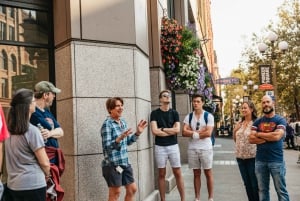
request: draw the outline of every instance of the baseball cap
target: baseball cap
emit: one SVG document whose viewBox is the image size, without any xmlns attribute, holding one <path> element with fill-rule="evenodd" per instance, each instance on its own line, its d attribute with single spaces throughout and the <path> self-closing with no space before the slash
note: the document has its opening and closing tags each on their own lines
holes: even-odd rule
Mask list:
<svg viewBox="0 0 300 201">
<path fill-rule="evenodd" d="M 47 92 L 60 93 L 61 91 L 61 89 L 55 87 L 51 82 L 46 81 L 42 81 L 38 83 L 37 83 L 34 88 L 35 90 L 35 92 L 44 92 L 42 93 Z"/>
</svg>

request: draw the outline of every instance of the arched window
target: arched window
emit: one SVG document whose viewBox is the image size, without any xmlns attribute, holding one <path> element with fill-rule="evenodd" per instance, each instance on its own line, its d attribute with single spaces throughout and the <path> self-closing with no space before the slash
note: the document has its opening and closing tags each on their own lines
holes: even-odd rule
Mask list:
<svg viewBox="0 0 300 201">
<path fill-rule="evenodd" d="M 12 71 L 15 72 L 17 71 L 17 63 L 16 56 L 12 54 L 11 57 L 11 62 L 12 66 L 11 64 L 12 68 Z"/>
<path fill-rule="evenodd" d="M 3 50 L 2 49 L 1 56 L 1 61 L 0 66 L 1 64 L 0 68 L 6 70 L 8 69 L 8 60 L 7 53 Z"/>
<path fill-rule="evenodd" d="M 8 80 L 6 78 L 2 78 L 1 81 L 1 97 L 4 98 L 8 98 Z"/>
</svg>

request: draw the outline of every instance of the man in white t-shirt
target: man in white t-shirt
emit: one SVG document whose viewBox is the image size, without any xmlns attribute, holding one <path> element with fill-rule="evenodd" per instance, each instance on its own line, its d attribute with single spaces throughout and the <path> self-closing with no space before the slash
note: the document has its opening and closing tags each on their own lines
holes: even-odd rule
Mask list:
<svg viewBox="0 0 300 201">
<path fill-rule="evenodd" d="M 188 148 L 188 158 L 189 168 L 193 169 L 194 177 L 194 181 L 195 201 L 200 201 L 201 175 L 201 168 L 203 169 L 206 177 L 208 192 L 208 201 L 213 201 L 213 176 L 212 172 L 213 154 L 213 148 L 211 138 L 211 134 L 213 130 L 214 126 L 214 119 L 213 115 L 207 112 L 202 108 L 205 102 L 205 100 L 203 96 L 199 94 L 194 94 L 192 98 L 192 103 L 194 111 L 192 115 L 188 114 L 184 119 L 183 132 L 183 137 L 190 137 Z"/>
</svg>

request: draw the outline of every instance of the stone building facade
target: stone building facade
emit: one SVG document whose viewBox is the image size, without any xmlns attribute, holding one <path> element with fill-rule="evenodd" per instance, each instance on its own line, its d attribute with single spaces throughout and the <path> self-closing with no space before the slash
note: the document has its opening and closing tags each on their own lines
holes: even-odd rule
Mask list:
<svg viewBox="0 0 300 201">
<path fill-rule="evenodd" d="M 65 201 L 87 201 L 106 200 L 108 190 L 101 171 L 102 150 L 101 138 L 99 131 L 101 124 L 108 114 L 105 108 L 105 102 L 108 97 L 119 96 L 123 98 L 125 102 L 124 116 L 127 120 L 130 127 L 135 128 L 140 119 L 149 119 L 150 112 L 159 106 L 158 95 L 166 86 L 160 51 L 160 24 L 162 16 L 166 14 L 178 20 L 182 26 L 193 22 L 198 30 L 197 34 L 200 39 L 208 69 L 214 77 L 218 77 L 213 50 L 213 37 L 210 16 L 210 1 L 184 0 L 52 0 L 13 0 L 0 2 L 0 67 L 1 81 L 1 90 L 7 90 L 2 92 L 1 101 L 6 110 L 13 91 L 19 88 L 32 88 L 35 83 L 41 80 L 49 80 L 55 83 L 63 92 L 57 96 L 56 105 L 53 109 L 65 133 L 64 137 L 60 139 L 60 144 L 64 152 L 66 161 L 66 169 L 62 178 L 62 185 L 65 190 Z M 153 158 L 153 137 L 149 127 L 139 139 L 137 143 L 129 148 L 129 155 L 138 187 L 137 200 L 152 201 L 159 200 L 156 177 L 156 169 Z M 187 94 L 179 92 L 176 96 L 176 108 L 179 112 L 181 119 L 190 109 L 190 103 Z M 186 142 L 179 134 L 179 139 L 183 161 L 185 161 Z M 169 168 L 166 183 L 168 190 L 174 187 L 174 180 Z"/>
</svg>

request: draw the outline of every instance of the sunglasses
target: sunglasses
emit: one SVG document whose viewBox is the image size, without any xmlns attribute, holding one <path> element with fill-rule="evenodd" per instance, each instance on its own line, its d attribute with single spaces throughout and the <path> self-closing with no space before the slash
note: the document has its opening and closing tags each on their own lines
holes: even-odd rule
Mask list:
<svg viewBox="0 0 300 201">
<path fill-rule="evenodd" d="M 171 95 L 169 94 L 163 94 L 162 97 L 171 97 Z"/>
<path fill-rule="evenodd" d="M 196 130 L 199 130 L 200 126 L 200 122 L 197 122 L 196 126 Z"/>
</svg>

